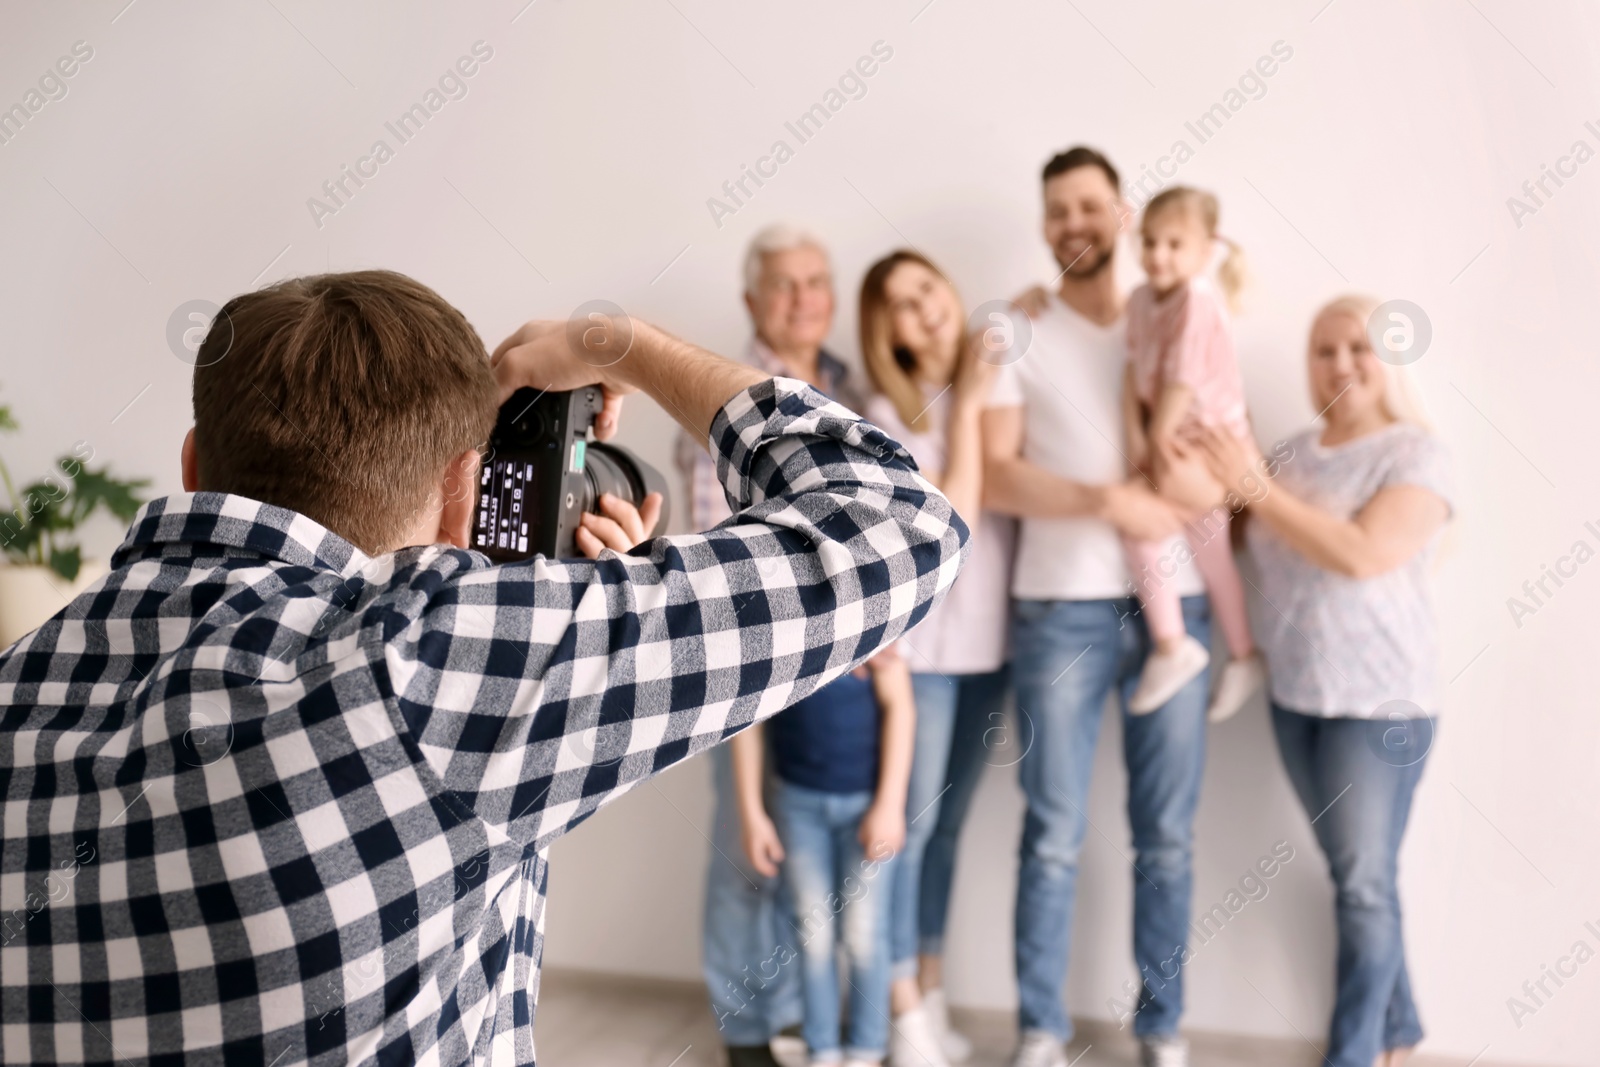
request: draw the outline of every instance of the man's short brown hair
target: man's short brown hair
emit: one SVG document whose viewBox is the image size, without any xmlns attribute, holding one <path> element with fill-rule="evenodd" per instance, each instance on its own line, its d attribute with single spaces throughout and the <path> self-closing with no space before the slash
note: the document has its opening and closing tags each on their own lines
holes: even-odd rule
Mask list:
<svg viewBox="0 0 1600 1067">
<path fill-rule="evenodd" d="M 497 390 L 482 340 L 461 313 L 430 288 L 398 273 L 374 270 L 291 279 L 230 300 L 219 313 L 197 355 L 193 393 L 200 489 L 238 494 L 305 514 L 370 554 L 393 550 L 436 489 L 449 461 L 486 441 L 495 419 Z"/>
<path fill-rule="evenodd" d="M 1104 154 L 1091 147 L 1079 145 L 1068 149 L 1053 156 L 1043 167 L 1041 179 L 1043 183 L 1048 183 L 1052 178 L 1084 166 L 1092 166 L 1100 169 L 1107 179 L 1114 191 L 1121 191 L 1120 180 L 1117 170 Z"/>
</svg>

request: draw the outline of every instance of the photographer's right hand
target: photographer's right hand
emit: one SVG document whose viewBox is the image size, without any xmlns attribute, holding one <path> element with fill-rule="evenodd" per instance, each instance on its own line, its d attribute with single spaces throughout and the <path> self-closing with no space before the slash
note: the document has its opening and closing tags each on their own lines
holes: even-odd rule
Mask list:
<svg viewBox="0 0 1600 1067">
<path fill-rule="evenodd" d="M 600 385 L 606 400 L 595 422 L 595 436 L 602 441 L 611 438 L 617 431 L 623 395 L 635 390 L 611 370 L 627 352 L 613 355 L 610 346 L 631 343 L 634 335 L 631 321 L 625 329 L 615 322 L 609 330 L 602 325 L 579 333 L 581 350 L 571 342 L 568 322 L 555 320 L 530 320 L 498 345 L 490 359 L 499 388 L 499 402 L 503 404 L 518 388 L 529 387 L 543 391 L 566 391 L 589 385 Z"/>
<path fill-rule="evenodd" d="M 638 390 L 652 397 L 696 439 L 705 442 L 717 413 L 733 396 L 770 376 L 755 368 L 729 360 L 674 337 L 648 323 L 625 315 L 607 316 L 592 312 L 588 319 L 560 322 L 535 320 L 526 324 L 497 346 L 492 359 L 502 402 L 521 386 L 550 390 L 567 390 L 597 384 L 605 391 L 605 405 L 595 423 L 596 436 L 603 440 L 615 434 L 622 395 Z"/>
</svg>

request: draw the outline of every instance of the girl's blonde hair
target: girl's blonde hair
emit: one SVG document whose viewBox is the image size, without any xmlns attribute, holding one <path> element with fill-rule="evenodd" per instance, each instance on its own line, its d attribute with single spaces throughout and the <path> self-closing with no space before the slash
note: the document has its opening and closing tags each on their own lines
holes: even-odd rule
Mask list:
<svg viewBox="0 0 1600 1067">
<path fill-rule="evenodd" d="M 1411 424 L 1431 432 L 1433 428 L 1415 380 L 1407 367 L 1380 360 L 1383 364 L 1386 381 L 1383 402 L 1386 411 L 1394 420 Z M 1368 294 L 1346 294 L 1335 298 L 1321 307 L 1313 318 L 1311 335 L 1308 336 L 1308 348 L 1317 323 L 1329 316 L 1344 315 L 1354 319 L 1365 333 L 1373 314 L 1383 301 Z M 1312 396 L 1313 406 L 1321 406 L 1322 401 Z"/>
<path fill-rule="evenodd" d="M 902 421 L 912 432 L 923 432 L 928 424 L 926 397 L 912 375 L 916 360 L 909 350 L 895 345 L 893 321 L 885 289 L 888 278 L 898 267 L 910 263 L 922 266 L 944 282 L 955 295 L 958 314 L 965 316 L 959 296 L 949 278 L 921 253 L 901 248 L 874 263 L 868 270 L 861 285 L 858 314 L 860 344 L 864 366 L 875 388 L 891 401 Z"/>
<path fill-rule="evenodd" d="M 1190 212 L 1200 221 L 1208 237 L 1223 244 L 1228 251 L 1217 269 L 1218 282 L 1232 311 L 1239 311 L 1239 297 L 1248 282 L 1246 264 L 1242 249 L 1236 242 L 1218 233 L 1220 208 L 1216 197 L 1209 192 L 1188 186 L 1173 186 L 1164 189 L 1149 200 L 1144 208 L 1141 225 L 1146 227 L 1153 218 L 1166 211 L 1179 210 Z"/>
</svg>

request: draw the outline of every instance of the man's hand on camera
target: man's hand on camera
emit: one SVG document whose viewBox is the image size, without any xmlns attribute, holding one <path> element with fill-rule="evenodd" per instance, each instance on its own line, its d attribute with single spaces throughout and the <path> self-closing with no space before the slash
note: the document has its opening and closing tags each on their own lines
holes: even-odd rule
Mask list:
<svg viewBox="0 0 1600 1067">
<path fill-rule="evenodd" d="M 623 395 L 634 390 L 614 369 L 624 361 L 635 338 L 636 324 L 629 318 L 597 316 L 592 325 L 579 329 L 567 321 L 531 320 L 500 343 L 490 359 L 499 387 L 499 401 L 503 404 L 516 389 L 526 386 L 543 391 L 566 391 L 589 385 L 600 385 L 605 397 L 603 408 L 595 420 L 594 433 L 599 440 L 609 440 L 617 431 Z"/>
<path fill-rule="evenodd" d="M 622 314 L 610 315 L 594 312 L 565 322 L 532 320 L 498 345 L 491 359 L 503 403 L 518 387 L 564 391 L 588 385 L 600 385 L 607 399 L 595 423 L 596 436 L 604 441 L 616 433 L 622 394 L 643 390 L 703 444 L 718 412 L 733 396 L 769 376 L 756 369 L 724 358 L 676 338 L 649 324 Z"/>
<path fill-rule="evenodd" d="M 609 493 L 602 493 L 598 501 L 602 514 L 585 512 L 581 517 L 579 529 L 575 533 L 576 546 L 590 559 L 596 559 L 603 550 L 608 548 L 620 553 L 625 553 L 646 539 L 659 521 L 663 500 L 662 493 L 649 493 L 638 508 Z"/>
</svg>

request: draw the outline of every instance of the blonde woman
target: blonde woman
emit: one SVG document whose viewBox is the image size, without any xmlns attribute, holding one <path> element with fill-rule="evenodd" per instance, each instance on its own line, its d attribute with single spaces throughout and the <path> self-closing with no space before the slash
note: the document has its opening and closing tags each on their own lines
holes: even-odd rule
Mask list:
<svg viewBox="0 0 1600 1067">
<path fill-rule="evenodd" d="M 1008 681 L 1006 639 L 1012 522 L 979 510 L 983 482 L 979 419 L 995 369 L 976 357 L 966 342 L 966 315 L 954 287 L 939 269 L 917 252 L 901 250 L 873 264 L 863 280 L 859 304 L 861 344 L 865 366 L 875 391 L 864 414 L 907 447 L 929 479 L 939 486 L 973 530 L 973 547 L 967 565 L 947 600 L 901 642 L 912 673 L 916 708 L 915 748 L 907 804 L 908 835 L 894 871 L 891 929 L 897 1052 L 891 1062 L 922 1065 L 966 1058 L 971 1045 L 949 1029 L 942 985 L 942 949 L 957 837 L 983 765 L 984 733 L 998 725 Z"/>
<path fill-rule="evenodd" d="M 1434 734 L 1440 696 L 1436 674 L 1437 630 L 1428 589 L 1429 562 L 1451 510 L 1447 452 L 1423 420 L 1404 371 L 1381 361 L 1370 346 L 1367 325 L 1377 302 L 1346 296 L 1326 305 L 1313 320 L 1308 357 L 1312 404 L 1323 412 L 1322 425 L 1295 437 L 1265 492 L 1257 476 L 1265 468 L 1250 439 L 1208 430 L 1200 442 L 1212 473 L 1227 486 L 1249 487 L 1249 539 L 1269 610 L 1257 614 L 1256 635 L 1268 665 L 1274 732 L 1286 771 L 1309 817 L 1335 883 L 1338 938 L 1336 997 L 1326 1056 L 1331 1067 L 1399 1067 L 1422 1037 L 1404 957 L 1396 862 L 1412 799 Z"/>
</svg>

